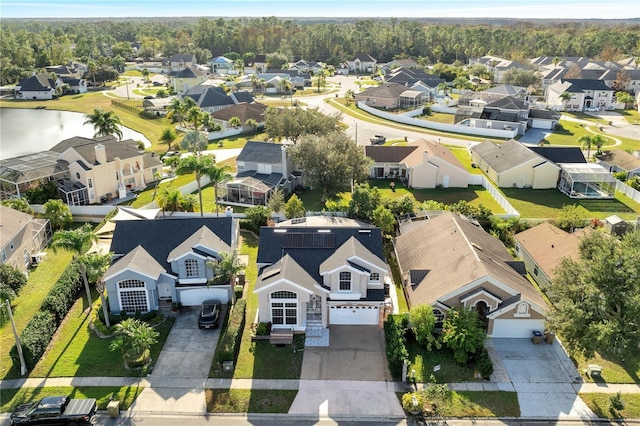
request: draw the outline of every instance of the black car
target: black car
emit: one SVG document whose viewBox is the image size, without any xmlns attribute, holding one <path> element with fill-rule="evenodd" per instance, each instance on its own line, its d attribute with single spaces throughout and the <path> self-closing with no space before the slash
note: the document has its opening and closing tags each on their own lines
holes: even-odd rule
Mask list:
<svg viewBox="0 0 640 426">
<path fill-rule="evenodd" d="M 148 95 L 143 98 L 147 100 L 151 99 L 155 99 L 155 96 L 151 95 Z"/>
<path fill-rule="evenodd" d="M 202 303 L 200 313 L 198 320 L 198 326 L 200 329 L 207 328 L 214 328 L 214 329 L 219 327 L 219 323 L 221 308 L 221 302 L 218 300 L 206 300 Z"/>
</svg>

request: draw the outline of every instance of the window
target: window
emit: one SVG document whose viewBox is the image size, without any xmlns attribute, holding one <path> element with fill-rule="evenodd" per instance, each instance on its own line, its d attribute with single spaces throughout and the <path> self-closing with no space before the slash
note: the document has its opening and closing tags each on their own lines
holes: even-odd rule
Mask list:
<svg viewBox="0 0 640 426">
<path fill-rule="evenodd" d="M 7 261 L 7 255 L 5 249 L 2 249 L 0 253 L 1 257 L 3 263 Z"/>
<path fill-rule="evenodd" d="M 149 310 L 147 296 L 147 292 L 145 284 L 142 280 L 124 280 L 118 283 L 118 294 L 120 301 L 121 310 L 129 313 L 142 312 L 146 312 Z"/>
<path fill-rule="evenodd" d="M 351 273 L 349 272 L 340 272 L 339 279 L 339 290 L 342 291 L 351 291 Z"/>
<path fill-rule="evenodd" d="M 78 172 L 77 171 L 75 175 L 77 179 L 80 179 L 81 177 L 80 173 Z"/>
<path fill-rule="evenodd" d="M 370 276 L 370 281 L 372 281 L 376 282 L 380 281 L 380 277 L 379 273 L 371 273 Z"/>
<path fill-rule="evenodd" d="M 187 259 L 185 262 L 185 272 L 187 277 L 198 277 L 199 275 L 198 261 L 194 259 Z"/>
<path fill-rule="evenodd" d="M 271 294 L 271 320 L 274 325 L 297 325 L 297 316 L 298 306 L 296 293 L 288 291 L 278 291 Z"/>
<path fill-rule="evenodd" d="M 89 178 L 88 181 L 88 186 L 89 188 L 93 188 L 93 182 L 91 178 Z"/>
<path fill-rule="evenodd" d="M 529 317 L 530 315 L 529 310 L 529 306 L 528 304 L 523 302 L 518 305 L 517 308 L 516 312 L 514 316 L 517 317 Z"/>
<path fill-rule="evenodd" d="M 445 313 L 443 313 L 440 309 L 434 308 L 433 313 L 436 319 L 435 328 L 440 328 L 440 330 L 443 326 L 443 322 L 446 317 Z"/>
<path fill-rule="evenodd" d="M 537 266 L 535 266 L 533 271 L 534 275 L 536 275 L 537 276 L 539 271 Z"/>
<path fill-rule="evenodd" d="M 10 243 L 10 251 L 13 252 L 15 248 L 14 243 L 12 240 Z"/>
</svg>

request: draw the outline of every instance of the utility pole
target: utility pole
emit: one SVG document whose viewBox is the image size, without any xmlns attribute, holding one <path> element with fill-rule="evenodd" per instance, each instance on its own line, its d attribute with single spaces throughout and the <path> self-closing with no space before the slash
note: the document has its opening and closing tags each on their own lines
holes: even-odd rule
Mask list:
<svg viewBox="0 0 640 426">
<path fill-rule="evenodd" d="M 20 361 L 21 365 L 21 375 L 24 376 L 27 371 L 26 364 L 24 358 L 20 341 L 15 324 L 9 300 L 7 298 L 6 302 L 6 306 L 8 314 L 11 324 L 16 344 L 16 346 Z"/>
</svg>

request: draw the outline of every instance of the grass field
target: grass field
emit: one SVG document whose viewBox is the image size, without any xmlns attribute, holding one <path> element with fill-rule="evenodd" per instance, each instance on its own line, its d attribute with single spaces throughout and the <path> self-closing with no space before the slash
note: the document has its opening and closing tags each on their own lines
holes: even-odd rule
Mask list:
<svg viewBox="0 0 640 426">
<path fill-rule="evenodd" d="M 588 127 L 592 132 L 587 131 L 584 124 L 565 120 L 561 120 L 557 130 L 544 139 L 552 145 L 575 146 L 580 146 L 583 144 L 577 140 L 586 135 L 593 136 L 594 132 L 605 138 L 605 145 L 601 148 L 606 149 L 640 149 L 640 140 L 627 138 L 615 135 L 609 135 L 603 132 L 598 131 L 597 123 Z M 616 145 L 612 137 L 620 140 L 622 145 Z"/>
<path fill-rule="evenodd" d="M 252 390 L 244 389 L 216 390 L 206 389 L 206 398 L 207 412 L 214 413 L 277 413 L 286 414 L 297 394 L 297 390 Z"/>
<path fill-rule="evenodd" d="M 635 419 L 640 418 L 640 394 L 622 394 L 621 396 L 624 403 L 624 409 L 620 411 L 612 410 L 610 403 L 610 399 L 612 395 L 608 394 L 594 393 L 584 393 L 579 395 L 580 397 L 598 417 L 607 418 L 625 419 L 623 418 Z M 619 424 L 627 424 L 623 422 Z"/>
<path fill-rule="evenodd" d="M 38 400 L 45 397 L 63 395 L 78 399 L 83 398 L 96 398 L 98 410 L 104 410 L 111 399 L 120 401 L 120 409 L 128 409 L 140 393 L 144 388 L 136 386 L 118 387 L 53 387 L 0 389 L 0 412 L 11 412 L 19 404 Z"/>
<path fill-rule="evenodd" d="M 453 383 L 475 381 L 479 380 L 474 377 L 474 367 L 461 365 L 454 361 L 452 352 L 445 349 L 428 351 L 412 339 L 407 339 L 406 347 L 409 353 L 409 364 L 408 371 L 416 370 L 416 381 L 425 383 L 430 381 L 430 376 L 433 374 L 438 383 Z M 433 373 L 433 366 L 440 365 L 441 367 L 439 371 Z"/>
<path fill-rule="evenodd" d="M 516 392 L 484 391 L 480 392 L 466 391 L 452 391 L 447 402 L 438 406 L 438 414 L 442 416 L 455 418 L 462 417 L 520 417 L 520 410 Z M 426 423 L 417 418 L 415 424 L 441 424 L 440 422 L 434 421 L 433 423 L 429 422 L 430 417 L 425 417 Z M 397 393 L 398 400 L 402 401 L 402 393 Z M 470 424 L 475 424 L 474 420 L 470 420 Z M 446 424 L 445 420 L 442 424 Z"/>
<path fill-rule="evenodd" d="M 640 112 L 636 110 L 617 110 L 615 111 L 623 116 L 624 116 L 625 120 L 631 124 L 636 125 L 640 125 Z"/>
<path fill-rule="evenodd" d="M 580 355 L 573 356 L 573 360 L 577 365 L 578 370 L 586 382 L 607 383 L 640 384 L 640 356 L 634 358 L 628 358 L 623 361 L 621 360 L 604 357 L 600 354 L 596 353 L 593 358 L 588 359 Z M 595 380 L 584 373 L 589 364 L 599 365 L 603 367 L 601 377 Z"/>
</svg>

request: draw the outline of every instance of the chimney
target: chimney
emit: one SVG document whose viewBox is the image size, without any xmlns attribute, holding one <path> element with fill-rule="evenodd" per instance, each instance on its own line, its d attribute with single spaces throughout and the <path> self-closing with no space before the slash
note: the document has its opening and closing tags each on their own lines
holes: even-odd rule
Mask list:
<svg viewBox="0 0 640 426">
<path fill-rule="evenodd" d="M 95 151 L 96 163 L 99 164 L 105 164 L 107 163 L 106 152 L 105 146 L 101 144 L 97 144 L 99 145 L 95 145 L 94 149 Z"/>
</svg>

